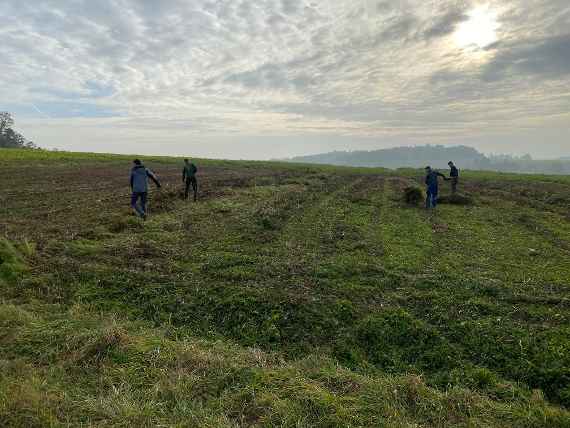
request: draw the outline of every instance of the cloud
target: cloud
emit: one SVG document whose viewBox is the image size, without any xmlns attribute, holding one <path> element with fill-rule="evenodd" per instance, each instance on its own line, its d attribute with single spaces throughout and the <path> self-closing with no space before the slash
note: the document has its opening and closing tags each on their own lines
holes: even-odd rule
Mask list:
<svg viewBox="0 0 570 428">
<path fill-rule="evenodd" d="M 467 20 L 468 18 L 464 10 L 453 10 L 435 18 L 434 21 L 422 34 L 424 38 L 429 39 L 445 36 L 453 32 L 458 24 Z"/>
<path fill-rule="evenodd" d="M 510 76 L 519 76 L 533 75 L 544 79 L 549 78 L 561 78 L 570 76 L 570 34 L 538 40 L 525 41 L 524 43 L 518 43 L 508 49 L 501 50 L 485 68 L 484 73 L 484 78 L 488 80 L 496 80 L 508 78 Z"/>
<path fill-rule="evenodd" d="M 282 135 L 299 142 L 307 135 L 338 135 L 406 141 L 460 139 L 514 133 L 513 129 L 527 122 L 540 131 L 570 108 L 567 88 L 570 81 L 570 7 L 566 0 L 488 0 L 489 8 L 498 16 L 498 42 L 484 49 L 459 47 L 454 40 L 455 31 L 479 2 L 450 0 L 432 1 L 408 0 L 389 1 L 369 0 L 192 0 L 112 0 L 63 2 L 55 0 L 20 1 L 4 0 L 0 15 L 0 57 L 4 60 L 0 85 L 0 108 L 17 112 L 30 127 L 36 120 L 68 120 L 70 130 L 87 124 L 86 117 L 135 135 L 133 129 L 152 129 L 161 135 L 176 127 L 181 146 L 185 135 L 205 137 Z M 272 157 L 270 144 L 266 153 L 251 157 Z M 561 148 L 563 138 L 550 143 Z"/>
</svg>

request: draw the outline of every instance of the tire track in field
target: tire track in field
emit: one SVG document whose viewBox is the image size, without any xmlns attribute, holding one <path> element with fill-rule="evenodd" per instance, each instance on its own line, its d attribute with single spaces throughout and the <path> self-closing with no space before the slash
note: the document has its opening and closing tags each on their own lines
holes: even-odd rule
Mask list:
<svg viewBox="0 0 570 428">
<path fill-rule="evenodd" d="M 385 244 L 385 251 L 383 255 L 383 260 L 388 270 L 396 275 L 410 279 L 427 273 L 425 269 L 428 257 L 433 245 L 433 241 L 430 226 L 426 224 L 426 217 L 422 208 L 407 206 L 403 201 L 403 191 L 409 184 L 409 180 L 397 177 L 386 178 L 384 191 L 378 203 L 379 213 L 376 229 L 377 239 Z"/>
<path fill-rule="evenodd" d="M 431 258 L 439 273 L 463 282 L 466 276 L 470 279 L 481 284 L 491 283 L 500 286 L 506 293 L 511 287 L 525 289 L 529 286 L 538 287 L 556 280 L 558 273 L 563 271 L 568 264 L 568 252 L 567 243 L 536 222 L 533 215 L 529 216 L 527 223 L 518 219 L 525 214 L 518 211 L 516 204 L 506 202 L 501 199 L 495 199 L 483 205 L 477 204 L 473 207 L 453 206 L 442 206 L 433 221 L 435 246 Z M 542 218 L 543 214 L 532 207 L 526 208 Z"/>
<path fill-rule="evenodd" d="M 231 207 L 231 200 L 235 200 L 242 205 L 238 209 L 225 211 L 221 214 L 216 213 L 216 208 L 212 206 L 200 206 L 198 211 L 192 212 L 204 254 L 232 253 L 240 257 L 249 257 L 255 261 L 256 280 L 265 280 L 276 277 L 272 267 L 279 265 L 287 258 L 275 252 L 280 246 L 282 233 L 307 212 L 315 209 L 314 207 L 322 202 L 324 195 L 330 195 L 331 188 L 337 185 L 335 178 L 330 179 L 320 185 L 308 186 L 303 190 L 298 203 L 291 204 L 289 200 L 283 207 L 278 201 L 292 197 L 287 188 L 277 187 L 269 194 L 261 198 L 256 196 L 256 191 L 251 190 L 245 195 L 235 195 L 228 200 Z M 259 209 L 265 206 L 274 208 L 278 213 L 280 223 L 278 227 L 266 229 L 260 224 Z M 209 235 L 214 224 L 216 234 L 221 232 L 224 237 L 222 246 L 220 240 Z M 225 203 L 222 198 L 219 203 Z M 252 204 L 251 197 L 255 198 Z"/>
<path fill-rule="evenodd" d="M 259 225 L 256 216 L 258 205 L 262 203 L 273 204 L 275 196 L 281 199 L 289 197 L 289 186 L 275 188 L 273 192 L 263 193 L 260 199 L 254 187 L 230 193 L 216 200 L 211 199 L 202 204 L 188 204 L 182 201 L 176 202 L 168 213 L 183 231 L 179 243 L 183 246 L 175 245 L 178 259 L 183 263 L 187 263 L 200 272 L 200 282 L 205 286 L 218 286 L 222 284 L 244 288 L 274 285 L 275 271 L 270 267 L 282 262 L 283 258 L 276 255 L 276 242 L 279 238 L 279 233 L 301 210 L 305 211 L 320 200 L 312 197 L 320 192 L 330 193 L 332 181 L 320 188 L 309 186 L 303 191 L 309 194 L 302 198 L 299 206 L 292 207 L 288 205 L 282 218 L 283 224 L 278 230 L 265 230 Z M 184 249 L 185 238 L 192 236 L 192 244 L 187 246 L 188 250 Z M 246 272 L 243 276 L 234 272 L 243 268 Z"/>
<path fill-rule="evenodd" d="M 291 220 L 280 236 L 276 251 L 287 261 L 280 267 L 283 271 L 279 273 L 285 285 L 289 284 L 298 292 L 304 289 L 306 293 L 313 294 L 311 289 L 323 282 L 323 278 L 359 281 L 365 276 L 382 275 L 381 269 L 377 271 L 369 265 L 372 250 L 378 244 L 367 237 L 369 225 L 377 215 L 372 205 L 368 208 L 369 212 L 364 225 L 355 223 L 352 218 L 354 205 L 350 198 L 364 189 L 369 189 L 370 177 L 352 176 L 347 182 L 332 193 L 322 198 L 308 210 Z M 328 289 L 325 297 L 334 299 L 335 293 Z M 338 269 L 338 271 L 327 273 L 328 268 Z M 355 257 L 357 253 L 361 258 Z"/>
<path fill-rule="evenodd" d="M 299 247 L 309 249 L 310 246 L 314 250 L 318 248 L 317 242 L 319 237 L 323 236 L 326 226 L 330 227 L 333 219 L 331 209 L 337 204 L 333 203 L 338 200 L 340 195 L 346 193 L 351 189 L 355 188 L 362 179 L 356 178 L 341 186 L 331 193 L 327 193 L 325 197 L 320 198 L 313 204 L 309 210 L 305 210 L 299 215 L 291 219 L 289 223 L 284 229 L 280 239 L 285 246 L 289 248 Z M 335 215 L 334 219 L 339 217 Z"/>
<path fill-rule="evenodd" d="M 495 199 L 492 204 L 496 209 L 500 209 L 505 215 L 505 220 L 508 219 L 512 227 L 517 228 L 525 228 L 531 233 L 541 235 L 553 245 L 566 253 L 570 256 L 570 221 L 570 216 L 564 216 L 561 212 L 560 207 L 553 207 L 542 203 L 539 205 L 533 203 L 523 204 L 514 200 L 510 203 L 518 205 L 519 209 L 515 211 L 509 203 L 501 199 Z M 557 225 L 560 229 L 558 232 L 553 225 Z"/>
</svg>

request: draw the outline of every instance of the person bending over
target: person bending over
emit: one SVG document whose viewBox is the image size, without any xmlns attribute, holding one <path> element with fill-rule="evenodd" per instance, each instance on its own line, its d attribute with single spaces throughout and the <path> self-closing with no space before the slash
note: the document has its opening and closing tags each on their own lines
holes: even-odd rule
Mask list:
<svg viewBox="0 0 570 428">
<path fill-rule="evenodd" d="M 427 188 L 426 191 L 426 209 L 435 209 L 437 205 L 438 192 L 439 186 L 438 178 L 441 177 L 448 182 L 448 179 L 441 173 L 432 169 L 429 165 L 425 169 L 426 173 L 425 182 Z"/>
</svg>

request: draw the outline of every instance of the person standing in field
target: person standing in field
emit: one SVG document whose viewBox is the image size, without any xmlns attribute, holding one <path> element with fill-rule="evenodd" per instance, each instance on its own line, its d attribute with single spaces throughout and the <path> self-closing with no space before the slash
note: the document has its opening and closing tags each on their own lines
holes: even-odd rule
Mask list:
<svg viewBox="0 0 570 428">
<path fill-rule="evenodd" d="M 196 174 L 198 170 L 194 163 L 192 163 L 189 159 L 185 159 L 184 162 L 183 174 L 182 179 L 185 184 L 185 199 L 189 199 L 189 193 L 190 187 L 192 187 L 194 196 L 192 200 L 197 201 L 198 185 L 196 177 Z"/>
<path fill-rule="evenodd" d="M 456 194 L 457 192 L 457 188 L 459 180 L 459 169 L 454 165 L 453 161 L 449 161 L 448 164 L 450 168 L 450 175 L 452 194 Z"/>
<path fill-rule="evenodd" d="M 160 189 L 161 185 L 155 174 L 144 166 L 138 158 L 133 161 L 134 166 L 131 171 L 130 180 L 130 184 L 132 192 L 131 201 L 131 206 L 137 215 L 146 220 L 147 214 L 146 210 L 148 197 L 148 180 L 149 178 L 154 182 L 158 189 Z"/>
<path fill-rule="evenodd" d="M 435 209 L 437 205 L 437 201 L 439 190 L 439 185 L 438 178 L 441 177 L 446 181 L 450 180 L 441 173 L 432 169 L 429 165 L 425 169 L 426 173 L 425 182 L 427 188 L 426 191 L 426 209 Z"/>
</svg>

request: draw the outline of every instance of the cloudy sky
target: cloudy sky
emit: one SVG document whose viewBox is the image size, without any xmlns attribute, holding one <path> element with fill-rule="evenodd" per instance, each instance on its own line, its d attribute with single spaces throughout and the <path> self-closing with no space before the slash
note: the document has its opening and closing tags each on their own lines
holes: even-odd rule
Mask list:
<svg viewBox="0 0 570 428">
<path fill-rule="evenodd" d="M 566 0 L 149 0 L 2 0 L 0 7 L 0 110 L 13 112 L 18 130 L 44 147 L 81 151 L 180 154 L 215 157 L 262 159 L 335 150 L 373 149 L 402 145 L 433 144 L 468 144 L 488 153 L 530 153 L 538 158 L 570 155 L 570 2 Z"/>
</svg>

